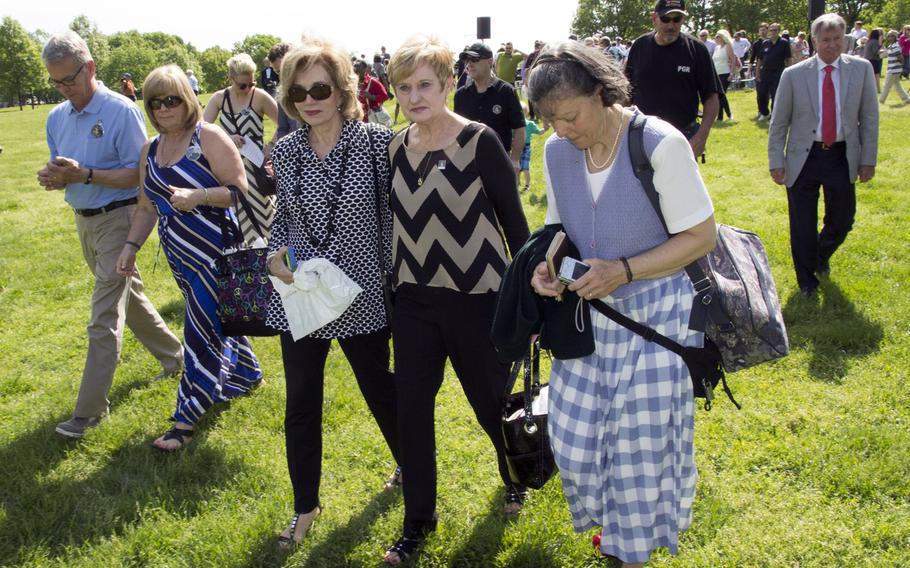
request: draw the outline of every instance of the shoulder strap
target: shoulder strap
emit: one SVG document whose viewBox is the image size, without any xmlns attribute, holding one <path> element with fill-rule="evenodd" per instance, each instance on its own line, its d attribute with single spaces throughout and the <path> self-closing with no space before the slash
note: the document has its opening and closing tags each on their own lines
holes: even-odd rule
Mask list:
<svg viewBox="0 0 910 568">
<path fill-rule="evenodd" d="M 673 340 L 659 333 L 655 330 L 640 323 L 628 317 L 611 307 L 601 300 L 597 299 L 589 302 L 592 307 L 605 316 L 644 338 L 645 340 L 656 343 L 678 355 L 683 356 L 685 347 Z"/>
<path fill-rule="evenodd" d="M 223 92 L 224 94 L 222 102 L 222 112 L 224 109 L 224 105 L 227 104 L 229 112 L 233 117 L 234 111 L 230 97 L 229 88 L 225 88 Z"/>
<path fill-rule="evenodd" d="M 370 159 L 373 178 L 376 207 L 377 231 L 378 231 L 377 246 L 377 260 L 380 267 L 380 271 L 384 272 L 385 268 L 383 265 L 383 250 L 382 252 L 384 238 L 383 231 L 380 182 L 377 161 L 373 130 L 370 124 L 365 123 L 365 127 L 369 142 Z"/>
<path fill-rule="evenodd" d="M 670 236 L 660 205 L 659 195 L 653 182 L 654 170 L 645 150 L 644 139 L 644 129 L 647 119 L 643 114 L 636 112 L 630 124 L 629 131 L 629 151 L 634 173 L 639 180 L 653 209 L 657 215 L 667 236 Z M 692 282 L 697 297 L 706 303 L 710 303 L 710 296 L 703 297 L 705 293 L 709 291 L 712 286 L 710 279 L 706 277 L 705 273 L 696 260 L 685 267 L 686 271 Z"/>
</svg>

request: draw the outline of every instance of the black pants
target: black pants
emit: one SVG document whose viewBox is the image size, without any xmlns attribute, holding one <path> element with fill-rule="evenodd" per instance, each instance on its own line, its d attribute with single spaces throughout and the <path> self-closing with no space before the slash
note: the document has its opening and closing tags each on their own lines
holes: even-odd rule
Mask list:
<svg viewBox="0 0 910 568">
<path fill-rule="evenodd" d="M 442 384 L 446 358 L 450 360 L 478 422 L 490 438 L 496 451 L 500 475 L 505 485 L 510 482 L 505 458 L 501 426 L 501 405 L 510 367 L 498 361 L 490 339 L 490 334 L 496 299 L 496 294 L 468 294 L 446 289 L 402 284 L 396 293 L 393 328 L 402 470 L 405 507 L 404 535 L 410 537 L 418 536 L 434 525 L 437 492 L 436 481 L 434 413 L 436 396 Z"/>
<path fill-rule="evenodd" d="M 730 80 L 730 73 L 718 75 L 721 83 L 722 89 L 719 94 L 719 104 L 718 120 L 722 120 L 725 111 L 729 119 L 732 115 L 726 93 L 728 89 Z"/>
<path fill-rule="evenodd" d="M 285 371 L 286 391 L 285 433 L 288 467 L 294 494 L 295 513 L 307 513 L 318 505 L 322 451 L 322 422 L 324 371 L 331 340 L 303 338 L 295 342 L 289 333 L 282 333 L 281 337 L 282 357 Z M 390 370 L 389 328 L 376 332 L 337 340 L 349 363 L 362 393 L 395 459 L 399 460 L 395 383 L 393 374 Z"/>
<path fill-rule="evenodd" d="M 819 265 L 827 263 L 836 250 L 845 240 L 853 225 L 856 208 L 855 185 L 850 182 L 845 143 L 838 143 L 834 148 L 826 150 L 814 145 L 794 185 L 787 189 L 788 199 L 791 249 L 798 285 L 803 289 L 815 289 L 819 283 L 815 273 Z M 817 232 L 819 187 L 823 187 L 825 209 L 822 230 Z"/>
<path fill-rule="evenodd" d="M 766 116 L 770 115 L 771 109 L 773 106 L 773 102 L 780 80 L 783 70 L 771 71 L 762 70 L 761 75 L 761 79 L 756 86 L 758 109 L 759 113 Z"/>
</svg>

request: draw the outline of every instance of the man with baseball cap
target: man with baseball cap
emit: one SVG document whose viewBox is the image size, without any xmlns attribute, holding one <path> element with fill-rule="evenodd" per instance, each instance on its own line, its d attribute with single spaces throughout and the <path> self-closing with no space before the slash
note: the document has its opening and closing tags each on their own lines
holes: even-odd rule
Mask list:
<svg viewBox="0 0 910 568">
<path fill-rule="evenodd" d="M 495 131 L 512 160 L 514 168 L 518 171 L 525 138 L 525 121 L 514 86 L 492 75 L 493 53 L 487 45 L 478 42 L 468 47 L 460 56 L 467 59 L 467 73 L 474 82 L 457 90 L 454 97 L 454 111 L 466 118 L 485 124 Z"/>
<path fill-rule="evenodd" d="M 632 101 L 644 114 L 655 115 L 672 124 L 686 135 L 696 156 L 703 154 L 710 129 L 718 113 L 720 84 L 707 48 L 695 38 L 680 32 L 687 16 L 684 0 L 658 0 L 650 16 L 655 30 L 637 38 L 628 52 L 625 70 L 632 87 Z M 697 121 L 699 104 L 703 107 L 701 124 Z"/>
</svg>

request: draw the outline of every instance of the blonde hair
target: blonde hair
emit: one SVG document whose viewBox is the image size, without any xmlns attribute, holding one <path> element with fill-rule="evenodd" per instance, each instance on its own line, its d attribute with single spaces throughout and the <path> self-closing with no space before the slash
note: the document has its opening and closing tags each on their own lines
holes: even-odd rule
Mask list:
<svg viewBox="0 0 910 568">
<path fill-rule="evenodd" d="M 452 70 L 454 66 L 454 60 L 451 52 L 446 44 L 438 37 L 418 34 L 410 37 L 392 56 L 389 62 L 387 75 L 392 86 L 414 73 L 419 66 L 425 64 L 431 67 L 444 86 L 447 80 L 452 77 Z"/>
<path fill-rule="evenodd" d="M 723 40 L 725 45 L 733 45 L 733 41 L 728 31 L 724 29 L 719 29 L 715 35 L 715 40 L 719 35 Z"/>
<path fill-rule="evenodd" d="M 251 56 L 245 53 L 240 53 L 229 58 L 227 62 L 228 69 L 230 77 L 235 77 L 243 75 L 255 75 L 256 70 L 256 66 L 251 57 Z"/>
<path fill-rule="evenodd" d="M 183 125 L 184 130 L 192 128 L 201 120 L 203 113 L 201 106 L 184 72 L 176 65 L 172 64 L 156 68 L 147 76 L 143 84 L 143 101 L 146 114 L 155 129 L 161 133 L 161 129 L 155 114 L 150 107 L 150 101 L 155 98 L 173 95 L 179 96 L 187 107 L 187 118 Z"/>
<path fill-rule="evenodd" d="M 299 72 L 304 72 L 317 64 L 322 66 L 328 74 L 333 88 L 338 90 L 341 97 L 339 111 L 345 120 L 359 120 L 363 118 L 363 109 L 357 97 L 358 91 L 358 77 L 354 72 L 350 57 L 329 41 L 319 39 L 307 39 L 302 43 L 291 48 L 284 57 L 279 75 L 284 79 L 279 83 L 278 94 L 278 101 L 290 117 L 305 123 L 293 101 L 288 100 L 288 90 L 293 84 L 294 79 Z"/>
</svg>

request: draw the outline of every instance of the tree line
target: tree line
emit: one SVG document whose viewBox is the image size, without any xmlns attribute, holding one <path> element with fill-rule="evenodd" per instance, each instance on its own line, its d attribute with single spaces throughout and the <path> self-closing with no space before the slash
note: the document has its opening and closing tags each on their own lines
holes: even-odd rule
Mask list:
<svg viewBox="0 0 910 568">
<path fill-rule="evenodd" d="M 157 66 L 173 63 L 185 70 L 192 69 L 198 79 L 202 92 L 211 92 L 228 85 L 227 61 L 233 54 L 248 53 L 259 66 L 272 46 L 281 41 L 279 37 L 266 34 L 253 34 L 234 44 L 231 50 L 216 46 L 201 51 L 178 36 L 160 32 L 141 33 L 135 30 L 104 35 L 86 15 L 80 15 L 70 23 L 69 28 L 85 39 L 96 63 L 96 77 L 115 91 L 119 90 L 120 79 L 123 73 L 130 73 L 138 89 L 147 75 Z M 41 52 L 51 34 L 41 30 L 28 32 L 13 18 L 4 16 L 0 29 L 0 100 L 10 105 L 61 101 L 62 97 L 47 81 L 47 74 L 41 59 Z"/>
<path fill-rule="evenodd" d="M 687 0 L 686 9 L 689 14 L 687 25 L 690 32 L 705 29 L 713 31 L 723 28 L 733 32 L 744 28 L 753 37 L 760 22 L 778 22 L 794 36 L 799 31 L 809 31 L 808 10 L 808 0 Z M 599 33 L 612 37 L 619 36 L 630 40 L 653 29 L 648 15 L 654 8 L 654 0 L 578 0 L 578 5 L 572 25 L 572 33 L 584 38 Z M 910 0 L 834 0 L 826 3 L 826 11 L 838 13 L 846 20 L 850 29 L 855 20 L 864 20 L 866 29 L 880 28 L 900 30 L 901 26 L 910 22 Z"/>
</svg>

